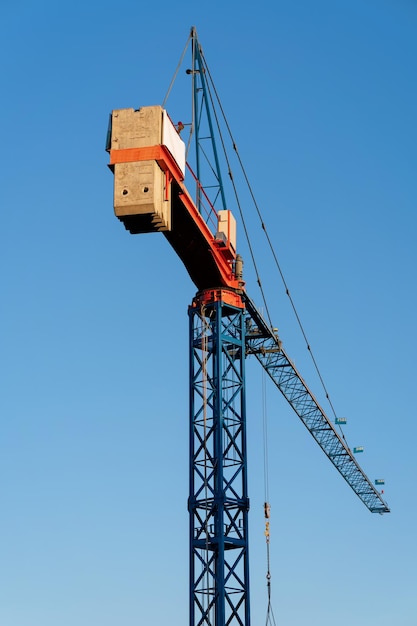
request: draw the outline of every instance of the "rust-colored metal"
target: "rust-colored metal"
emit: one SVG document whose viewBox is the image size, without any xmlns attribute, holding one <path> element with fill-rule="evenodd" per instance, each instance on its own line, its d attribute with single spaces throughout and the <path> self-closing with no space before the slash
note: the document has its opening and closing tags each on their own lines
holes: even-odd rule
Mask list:
<svg viewBox="0 0 417 626">
<path fill-rule="evenodd" d="M 211 304 L 220 301 L 236 308 L 244 309 L 245 305 L 240 294 L 233 290 L 221 288 L 215 289 L 207 289 L 199 292 L 193 300 L 192 307 L 199 307 Z"/>
</svg>

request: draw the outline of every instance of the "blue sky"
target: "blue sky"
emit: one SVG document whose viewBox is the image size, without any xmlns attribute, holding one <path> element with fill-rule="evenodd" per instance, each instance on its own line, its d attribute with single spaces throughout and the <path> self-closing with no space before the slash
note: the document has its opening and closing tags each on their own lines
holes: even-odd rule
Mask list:
<svg viewBox="0 0 417 626">
<path fill-rule="evenodd" d="M 350 490 L 273 387 L 267 389 L 270 470 L 272 602 L 277 623 L 287 626 L 392 626 L 415 626 L 417 619 L 417 568 L 415 483 L 417 478 L 415 388 L 416 325 L 416 112 L 417 6 L 413 0 L 304 0 L 213 5 L 126 2 L 120 7 L 111 2 L 33 3 L 22 0 L 3 6 L 0 43 L 2 63 L 1 249 L 1 312 L 2 393 L 0 399 L 0 626 L 182 625 L 188 620 L 187 308 L 196 290 L 162 235 L 129 236 L 112 214 L 112 179 L 103 145 L 111 109 L 161 104 L 193 23 L 197 30 L 275 249 L 337 413 L 349 417 L 345 433 L 350 445 L 364 445 L 361 464 L 372 480 L 383 476 L 390 515 L 372 516 Z M 266 562 L 263 529 L 262 374 L 256 363 L 248 363 L 248 420 L 249 440 L 252 624 L 264 623 L 266 611 Z M 255 217 L 244 205 L 272 314 L 288 353 L 321 401 L 320 388 Z M 240 229 L 248 292 L 256 302 L 261 300 Z M 173 106 L 183 118 L 181 93 L 175 92 Z M 190 93 L 183 94 L 184 111 L 188 111 Z"/>
</svg>

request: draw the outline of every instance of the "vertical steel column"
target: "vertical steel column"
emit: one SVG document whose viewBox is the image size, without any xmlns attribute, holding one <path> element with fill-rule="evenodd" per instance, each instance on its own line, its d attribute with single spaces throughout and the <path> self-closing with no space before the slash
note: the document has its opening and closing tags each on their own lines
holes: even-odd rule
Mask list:
<svg viewBox="0 0 417 626">
<path fill-rule="evenodd" d="M 246 427 L 245 394 L 245 336 L 244 309 L 235 307 L 220 300 L 202 304 L 197 298 L 189 309 L 190 327 L 190 488 L 188 505 L 190 520 L 190 626 L 250 626 L 249 597 L 248 527 L 249 500 L 247 490 Z"/>
<path fill-rule="evenodd" d="M 196 155 L 196 176 L 203 189 L 207 186 L 206 176 L 202 172 L 200 156 L 200 151 L 204 156 L 203 162 L 207 161 L 207 149 L 202 148 L 202 141 L 210 140 L 212 153 L 208 160 L 210 164 L 208 170 L 213 174 L 216 181 L 217 192 L 220 196 L 221 202 L 221 209 L 226 209 L 227 207 L 219 159 L 216 144 L 210 104 L 211 100 L 207 83 L 205 62 L 197 36 L 196 30 L 193 26 L 191 30 L 192 42 L 192 55 L 193 67 L 191 72 L 193 79 L 193 115 Z M 201 192 L 198 186 L 196 205 L 201 214 Z M 203 134 L 201 133 L 203 122 L 204 122 Z M 214 207 L 216 203 L 214 199 L 212 203 Z M 213 187 L 212 182 L 209 187 Z M 208 128 L 204 125 L 207 124 Z"/>
</svg>

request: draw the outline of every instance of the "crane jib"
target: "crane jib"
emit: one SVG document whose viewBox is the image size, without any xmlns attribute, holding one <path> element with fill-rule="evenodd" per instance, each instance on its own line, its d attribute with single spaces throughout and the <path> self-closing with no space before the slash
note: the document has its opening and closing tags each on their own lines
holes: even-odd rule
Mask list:
<svg viewBox="0 0 417 626">
<path fill-rule="evenodd" d="M 337 432 L 331 422 L 282 348 L 277 336 L 269 327 L 248 296 L 244 296 L 248 316 L 253 325 L 249 325 L 249 330 L 246 337 L 247 349 L 248 354 L 254 354 L 265 370 L 327 456 L 353 490 L 371 512 L 382 513 L 391 511 L 379 492 L 358 464 L 352 452 Z"/>
</svg>

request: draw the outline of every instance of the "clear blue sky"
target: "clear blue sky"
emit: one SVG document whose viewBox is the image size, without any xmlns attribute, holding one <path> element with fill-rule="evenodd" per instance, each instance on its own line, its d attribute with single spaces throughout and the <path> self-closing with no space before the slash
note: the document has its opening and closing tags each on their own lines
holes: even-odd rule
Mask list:
<svg viewBox="0 0 417 626">
<path fill-rule="evenodd" d="M 17 0 L 3 7 L 0 43 L 2 70 L 1 240 L 0 549 L 0 626 L 136 626 L 140 624 L 184 626 L 188 618 L 187 308 L 196 290 L 162 235 L 130 236 L 112 215 L 112 178 L 104 149 L 108 115 L 113 108 L 161 104 L 192 26 L 196 25 L 210 67 L 282 267 L 338 415 L 349 417 L 345 434 L 351 446 L 363 445 L 362 465 L 371 478 L 386 478 L 385 497 L 393 512 L 384 516 L 371 515 L 341 478 L 275 389 L 268 387 L 271 525 L 272 602 L 277 623 L 283 626 L 415 626 L 417 622 L 417 550 L 416 541 L 417 417 L 415 408 L 417 335 L 416 328 L 417 3 L 413 0 L 303 0 L 250 3 L 127 2 L 57 2 Z M 262 377 L 256 363 L 248 365 L 248 378 L 252 624 L 266 622 L 266 564 L 263 532 Z M 287 299 L 254 219 L 253 237 L 274 320 L 288 352 L 320 399 L 320 389 L 292 320 Z M 248 262 L 245 267 L 249 294 L 261 300 Z M 185 111 L 191 96 L 184 94 Z"/>
</svg>

